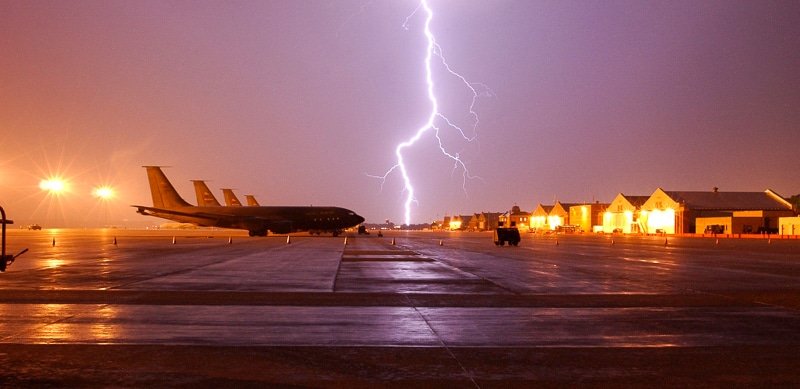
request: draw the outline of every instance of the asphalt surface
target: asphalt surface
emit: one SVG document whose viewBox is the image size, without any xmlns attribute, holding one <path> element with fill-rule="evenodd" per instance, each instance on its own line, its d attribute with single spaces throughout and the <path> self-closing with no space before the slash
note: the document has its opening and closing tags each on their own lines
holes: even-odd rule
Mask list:
<svg viewBox="0 0 800 389">
<path fill-rule="evenodd" d="M 31 249 L 0 275 L 0 386 L 80 387 L 205 386 L 365 387 L 384 386 L 528 387 L 535 386 L 800 386 L 800 240 L 524 235 L 520 247 L 494 247 L 489 233 L 388 233 L 383 236 L 311 237 L 303 235 L 250 238 L 237 231 L 10 230 L 9 252 Z"/>
</svg>

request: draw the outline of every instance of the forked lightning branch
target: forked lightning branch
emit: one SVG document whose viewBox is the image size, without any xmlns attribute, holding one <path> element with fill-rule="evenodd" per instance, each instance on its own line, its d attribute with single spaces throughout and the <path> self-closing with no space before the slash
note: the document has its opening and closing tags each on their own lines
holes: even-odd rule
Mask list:
<svg viewBox="0 0 800 389">
<path fill-rule="evenodd" d="M 474 109 L 478 97 L 482 94 L 491 95 L 491 91 L 483 84 L 470 82 L 460 74 L 452 69 L 446 60 L 442 48 L 437 42 L 431 28 L 434 13 L 427 0 L 421 0 L 412 14 L 407 17 L 403 25 L 406 30 L 410 30 L 411 20 L 421 12 L 424 18 L 423 29 L 426 44 L 423 64 L 425 71 L 426 96 L 429 102 L 430 110 L 426 120 L 408 139 L 398 144 L 395 149 L 396 163 L 381 176 L 371 176 L 381 179 L 383 184 L 389 175 L 398 170 L 403 180 L 404 206 L 404 223 L 408 225 L 411 221 L 411 205 L 417 201 L 415 195 L 415 188 L 404 158 L 404 151 L 411 147 L 427 133 L 433 131 L 440 151 L 443 156 L 453 161 L 455 170 L 461 170 L 463 179 L 462 187 L 466 192 L 466 183 L 467 179 L 473 178 L 459 154 L 448 150 L 440 135 L 440 129 L 449 129 L 456 132 L 465 140 L 471 143 L 475 138 L 475 133 L 478 123 L 478 116 Z M 440 109 L 439 101 L 435 93 L 434 66 L 461 81 L 468 92 L 472 94 L 472 100 L 468 108 L 472 126 L 471 137 L 458 124 L 448 118 Z"/>
</svg>

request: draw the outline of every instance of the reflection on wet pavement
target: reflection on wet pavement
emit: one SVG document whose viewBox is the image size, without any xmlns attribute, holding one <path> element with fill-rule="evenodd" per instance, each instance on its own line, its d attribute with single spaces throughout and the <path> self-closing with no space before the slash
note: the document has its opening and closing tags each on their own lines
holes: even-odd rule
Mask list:
<svg viewBox="0 0 800 389">
<path fill-rule="evenodd" d="M 562 237 L 558 246 L 548 239 L 525 237 L 520 248 L 495 247 L 487 234 L 400 234 L 393 237 L 350 237 L 346 246 L 341 238 L 296 236 L 289 245 L 284 237 L 251 238 L 239 237 L 227 244 L 230 232 L 195 232 L 172 241 L 172 232 L 124 232 L 60 231 L 56 234 L 15 231 L 8 241 L 32 251 L 0 277 L 0 345 L 130 345 L 243 347 L 403 347 L 446 348 L 451 358 L 470 359 L 454 350 L 473 347 L 499 350 L 537 348 L 685 348 L 690 349 L 759 347 L 762 352 L 800 344 L 800 242 L 777 242 L 767 247 L 759 241 L 731 241 L 723 248 L 700 239 L 675 239 L 667 248 L 650 238 L 619 239 L 613 246 L 601 237 Z"/>
<path fill-rule="evenodd" d="M 4 310 L 5 322 L 0 334 L 4 342 L 21 343 L 92 343 L 230 345 L 270 346 L 279 345 L 418 346 L 437 345 L 440 341 L 449 346 L 551 347 L 629 347 L 767 345 L 800 344 L 800 316 L 771 308 L 750 309 L 722 308 L 472 308 L 459 307 L 429 308 L 351 306 L 327 307 L 293 306 L 246 306 L 136 305 L 92 306 L 54 304 L 15 304 Z"/>
</svg>

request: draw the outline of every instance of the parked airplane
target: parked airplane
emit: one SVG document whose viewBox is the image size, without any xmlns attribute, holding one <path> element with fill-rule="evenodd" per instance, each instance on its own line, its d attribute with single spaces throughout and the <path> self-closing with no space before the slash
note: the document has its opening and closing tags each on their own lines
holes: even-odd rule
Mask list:
<svg viewBox="0 0 800 389">
<path fill-rule="evenodd" d="M 249 206 L 260 206 L 254 195 L 245 195 L 248 207 Z"/>
<path fill-rule="evenodd" d="M 203 180 L 191 180 L 194 185 L 197 201 L 198 206 L 222 206 L 208 187 Z"/>
<path fill-rule="evenodd" d="M 233 190 L 224 188 L 222 189 L 223 193 L 225 202 L 227 206 L 242 206 L 242 204 L 233 192 Z"/>
<path fill-rule="evenodd" d="M 250 236 L 266 236 L 269 231 L 279 234 L 285 234 L 298 231 L 329 232 L 337 236 L 345 229 L 362 223 L 365 219 L 350 210 L 338 207 L 292 206 L 260 206 L 240 207 L 194 206 L 183 200 L 158 166 L 144 166 L 147 172 L 153 203 L 152 207 L 133 205 L 140 214 L 158 217 L 179 222 L 192 223 L 197 225 L 249 230 Z"/>
<path fill-rule="evenodd" d="M 208 187 L 203 180 L 192 180 L 195 190 L 198 206 L 222 206 Z M 232 189 L 222 189 L 225 201 L 227 206 L 242 206 L 242 204 L 233 192 Z M 258 206 L 260 205 L 253 195 L 245 195 L 247 199 L 247 206 Z"/>
</svg>

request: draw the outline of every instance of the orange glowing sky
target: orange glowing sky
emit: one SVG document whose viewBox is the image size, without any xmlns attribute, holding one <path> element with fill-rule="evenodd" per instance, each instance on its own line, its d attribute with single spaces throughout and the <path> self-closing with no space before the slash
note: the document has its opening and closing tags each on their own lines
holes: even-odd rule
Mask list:
<svg viewBox="0 0 800 389">
<path fill-rule="evenodd" d="M 262 205 L 336 205 L 351 208 L 372 222 L 402 219 L 402 182 L 394 175 L 383 186 L 367 174 L 381 174 L 394 163 L 394 146 L 424 121 L 429 108 L 424 94 L 420 21 L 412 17 L 408 31 L 401 26 L 417 5 L 414 1 L 342 1 L 320 2 L 272 1 L 11 1 L 0 1 L 0 204 L 18 224 L 38 223 L 48 226 L 153 225 L 161 221 L 136 215 L 130 204 L 151 204 L 143 165 L 170 165 L 165 172 L 187 200 L 195 199 L 189 179 L 208 179 L 210 188 L 234 187 L 238 195 L 255 194 Z M 460 177 L 430 139 L 407 154 L 417 190 L 412 221 L 429 222 L 446 214 L 506 210 L 515 203 L 530 211 L 538 202 L 610 200 L 618 193 L 648 195 L 657 187 L 679 190 L 759 191 L 770 188 L 785 196 L 800 193 L 797 138 L 800 108 L 800 3 L 787 1 L 497 1 L 430 1 L 436 15 L 432 27 L 451 64 L 469 79 L 489 86 L 497 96 L 480 100 L 475 108 L 481 119 L 476 143 L 467 143 L 448 136 L 444 139 L 480 179 L 468 181 L 465 195 Z M 442 81 L 437 88 L 454 120 L 465 120 L 467 99 L 456 82 Z M 69 181 L 69 190 L 56 197 L 39 189 L 40 180 L 57 175 Z M 114 187 L 115 196 L 101 201 L 92 194 L 98 186 Z"/>
</svg>

